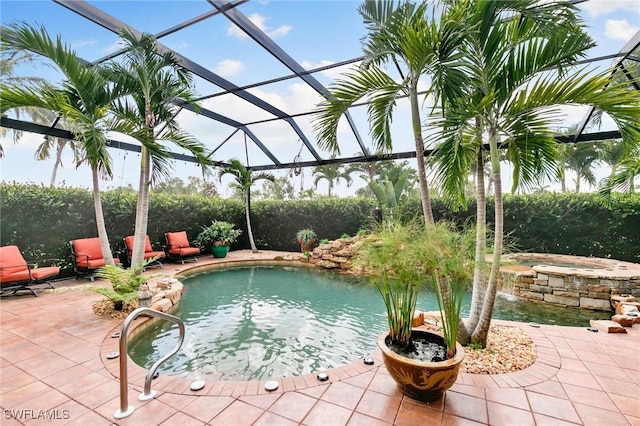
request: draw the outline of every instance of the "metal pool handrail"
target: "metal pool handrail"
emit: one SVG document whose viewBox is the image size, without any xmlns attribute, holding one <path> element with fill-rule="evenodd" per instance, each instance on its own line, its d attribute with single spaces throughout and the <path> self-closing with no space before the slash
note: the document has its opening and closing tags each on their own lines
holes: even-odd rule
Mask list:
<svg viewBox="0 0 640 426">
<path fill-rule="evenodd" d="M 175 348 L 155 363 L 148 371 L 145 381 L 144 392 L 139 396 L 139 400 L 144 401 L 154 398 L 157 391 L 151 391 L 151 382 L 155 374 L 158 367 L 165 361 L 179 351 L 185 336 L 185 326 L 182 320 L 175 316 L 171 315 L 145 307 L 141 307 L 133 311 L 124 321 L 121 330 L 119 340 L 120 391 L 120 409 L 113 414 L 116 419 L 121 419 L 127 417 L 132 414 L 134 410 L 134 406 L 128 406 L 128 382 L 127 361 L 128 357 L 127 344 L 127 334 L 130 323 L 140 315 L 145 314 L 158 317 L 178 324 L 180 333 L 179 337 L 179 341 Z"/>
</svg>

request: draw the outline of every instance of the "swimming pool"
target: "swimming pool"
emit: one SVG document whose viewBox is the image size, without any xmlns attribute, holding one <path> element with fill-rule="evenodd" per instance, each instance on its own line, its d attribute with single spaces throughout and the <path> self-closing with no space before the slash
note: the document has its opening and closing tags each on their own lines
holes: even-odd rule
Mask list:
<svg viewBox="0 0 640 426">
<path fill-rule="evenodd" d="M 297 267 L 255 266 L 217 270 L 183 279 L 186 291 L 173 314 L 182 318 L 186 326 L 185 341 L 180 352 L 159 367 L 161 373 L 203 378 L 211 380 L 255 380 L 303 375 L 347 364 L 370 354 L 375 350 L 377 336 L 386 329 L 385 309 L 378 291 L 363 278 Z M 177 338 L 177 327 L 163 321 L 158 321 L 131 338 L 129 354 L 135 362 L 147 368 L 174 346 Z M 552 321 L 577 322 L 585 326 L 592 317 L 581 313 L 498 297 L 494 317 L 543 323 Z M 437 304 L 432 293 L 426 288 L 419 297 L 418 308 L 424 311 L 437 310 Z M 468 295 L 463 305 L 464 315 L 468 310 L 470 300 Z"/>
</svg>

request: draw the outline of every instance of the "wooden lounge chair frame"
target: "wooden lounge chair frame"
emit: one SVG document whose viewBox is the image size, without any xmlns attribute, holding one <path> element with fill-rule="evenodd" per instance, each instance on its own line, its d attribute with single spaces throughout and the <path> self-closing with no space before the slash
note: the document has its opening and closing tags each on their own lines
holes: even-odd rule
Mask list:
<svg viewBox="0 0 640 426">
<path fill-rule="evenodd" d="M 54 265 L 59 259 L 45 259 L 37 261 L 25 261 L 18 247 L 14 245 L 0 247 L 0 296 L 14 295 L 21 291 L 30 291 L 35 297 L 39 297 L 35 287 L 48 286 L 53 289 L 56 287 L 48 280 L 59 274 L 60 268 Z M 48 264 L 50 266 L 42 266 Z"/>
</svg>

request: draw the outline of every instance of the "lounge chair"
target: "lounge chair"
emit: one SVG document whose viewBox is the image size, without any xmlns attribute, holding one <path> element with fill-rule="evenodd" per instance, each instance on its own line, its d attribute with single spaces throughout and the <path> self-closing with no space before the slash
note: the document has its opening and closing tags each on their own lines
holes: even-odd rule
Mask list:
<svg viewBox="0 0 640 426">
<path fill-rule="evenodd" d="M 145 238 L 144 260 L 155 259 L 145 267 L 155 266 L 159 266 L 161 269 L 163 265 L 161 262 L 165 257 L 166 255 L 164 251 L 154 251 L 151 245 L 150 239 L 148 235 Z M 131 262 L 134 243 L 134 235 L 124 237 L 124 241 L 127 252 L 129 264 Z"/>
<path fill-rule="evenodd" d="M 102 251 L 99 237 L 93 237 L 91 238 L 83 238 L 70 241 L 74 271 L 76 272 L 76 279 L 86 275 L 93 283 L 95 271 L 106 264 Z M 114 257 L 114 261 L 116 264 L 121 263 L 119 259 Z"/>
<path fill-rule="evenodd" d="M 179 232 L 169 232 L 165 233 L 166 243 L 167 241 L 166 252 L 168 257 L 180 261 L 183 265 L 186 260 L 190 260 L 197 261 L 196 256 L 200 254 L 200 248 L 191 246 L 188 240 L 186 231 L 181 231 Z"/>
<path fill-rule="evenodd" d="M 54 262 L 58 259 L 49 259 L 37 262 L 26 262 L 19 249 L 16 245 L 0 246 L 0 295 L 13 295 L 20 291 L 30 291 L 35 297 L 39 296 L 34 286 L 48 285 L 51 288 L 56 288 L 47 280 L 58 275 L 60 271 L 59 266 L 40 266 L 42 262 L 50 263 Z"/>
</svg>

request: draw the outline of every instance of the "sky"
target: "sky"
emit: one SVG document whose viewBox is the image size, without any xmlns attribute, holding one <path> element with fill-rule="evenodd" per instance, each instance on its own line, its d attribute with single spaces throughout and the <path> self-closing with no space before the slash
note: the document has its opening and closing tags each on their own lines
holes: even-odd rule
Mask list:
<svg viewBox="0 0 640 426">
<path fill-rule="evenodd" d="M 270 1 L 250 0 L 237 8 L 307 70 L 362 56 L 360 41 L 366 30 L 357 9 L 361 2 L 308 0 L 290 1 Z M 223 16 L 216 16 L 160 39 L 162 44 L 209 69 L 238 87 L 291 74 L 289 70 L 261 48 Z M 2 25 L 17 21 L 44 26 L 52 37 L 58 35 L 85 60 L 95 61 L 120 49 L 118 37 L 113 33 L 90 22 L 52 1 L 4 0 L 0 3 L 0 16 Z M 589 32 L 598 45 L 589 52 L 589 58 L 618 52 L 640 28 L 640 2 L 636 0 L 590 0 L 578 5 Z M 150 1 L 93 1 L 89 2 L 140 31 L 155 34 L 211 10 L 211 5 L 203 0 Z M 183 110 L 178 116 L 179 123 L 211 150 L 217 147 L 213 159 L 221 161 L 238 158 L 252 166 L 270 164 L 269 158 L 254 144 L 233 128 Z M 31 182 L 49 185 L 54 159 L 34 160 L 35 149 L 44 140 L 42 135 L 25 133 L 17 144 L 10 135 L 0 138 L 6 157 L 0 160 L 0 175 L 3 181 Z M 297 78 L 246 90 L 289 114 L 297 114 L 311 110 L 322 99 L 315 91 Z M 304 162 L 313 158 L 291 126 L 276 120 L 249 126 L 261 141 L 284 163 L 293 162 L 298 153 Z M 201 105 L 244 124 L 264 120 L 274 116 L 232 95 L 207 98 Z M 111 149 L 114 179 L 101 182 L 102 190 L 131 185 L 137 187 L 140 157 L 137 153 Z M 70 151 L 66 150 L 57 176 L 56 185 L 91 187 L 91 172 L 85 164 L 75 169 Z M 407 105 L 400 101 L 394 118 L 393 133 L 395 151 L 412 151 L 413 143 L 409 130 Z M 345 120 L 340 125 L 339 141 L 342 157 L 354 156 L 360 150 Z M 16 74 L 56 80 L 59 74 L 49 67 L 39 64 L 20 68 Z M 189 176 L 202 177 L 200 167 L 175 160 L 173 175 L 187 181 Z M 370 149 L 365 108 L 357 108 L 351 112 L 361 136 Z M 325 87 L 346 71 L 348 66 L 313 74 Z M 292 178 L 296 191 L 313 187 L 312 169 L 306 168 L 301 177 Z M 222 90 L 196 76 L 196 92 L 201 95 L 218 94 Z M 308 115 L 295 118 L 295 122 L 309 139 L 315 138 Z M 566 127 L 581 120 L 585 110 L 567 109 Z M 357 177 L 350 189 L 340 183 L 337 194 L 350 195 L 365 183 Z M 222 195 L 230 195 L 227 179 L 220 183 L 210 176 L 217 184 Z M 326 181 L 320 181 L 317 192 L 326 195 Z M 124 135 L 112 135 L 113 139 L 132 142 Z M 510 187 L 509 175 L 504 173 L 505 187 Z M 276 176 L 288 175 L 290 170 L 274 172 Z M 329 158 L 331 153 L 319 151 L 321 158 Z M 593 65 L 605 67 L 610 64 L 610 60 Z M 604 168 L 599 175 L 603 176 L 608 172 Z"/>
</svg>

